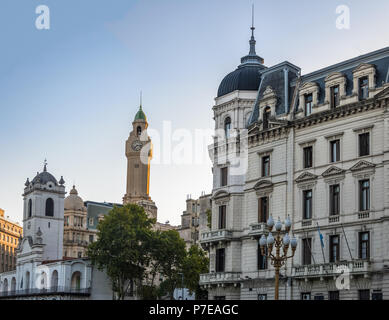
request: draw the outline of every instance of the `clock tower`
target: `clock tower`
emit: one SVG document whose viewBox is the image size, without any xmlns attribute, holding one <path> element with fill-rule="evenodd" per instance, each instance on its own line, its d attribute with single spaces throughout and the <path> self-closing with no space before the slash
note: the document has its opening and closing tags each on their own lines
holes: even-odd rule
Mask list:
<svg viewBox="0 0 389 320">
<path fill-rule="evenodd" d="M 132 130 L 126 142 L 127 172 L 127 182 L 126 193 L 122 200 L 124 204 L 134 203 L 143 206 L 150 217 L 157 219 L 157 208 L 155 204 L 151 199 L 149 195 L 150 175 L 150 162 L 152 158 L 152 145 L 151 140 L 147 133 L 147 129 L 148 125 L 146 116 L 142 109 L 142 105 L 141 104 L 139 110 L 137 113 L 132 124 Z"/>
</svg>

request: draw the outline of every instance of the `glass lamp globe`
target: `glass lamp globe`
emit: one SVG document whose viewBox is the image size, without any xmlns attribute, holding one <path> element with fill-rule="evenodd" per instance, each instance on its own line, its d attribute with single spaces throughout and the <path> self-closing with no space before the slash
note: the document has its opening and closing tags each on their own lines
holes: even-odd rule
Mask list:
<svg viewBox="0 0 389 320">
<path fill-rule="evenodd" d="M 290 238 L 288 234 L 285 234 L 284 238 L 283 236 L 283 243 L 286 247 L 287 246 L 290 244 Z"/>
<path fill-rule="evenodd" d="M 265 234 L 264 236 L 263 234 L 259 241 L 260 246 L 262 247 L 266 246 L 267 242 Z"/>
<path fill-rule="evenodd" d="M 290 216 L 288 216 L 285 221 L 285 227 L 290 229 L 291 225 L 291 221 L 289 217 Z"/>
<path fill-rule="evenodd" d="M 267 222 L 267 226 L 270 228 L 272 228 L 274 225 L 274 221 L 272 217 L 273 216 L 270 216 Z"/>
<path fill-rule="evenodd" d="M 275 225 L 276 232 L 277 231 L 281 231 L 282 227 L 282 223 L 279 218 L 277 222 Z"/>
<path fill-rule="evenodd" d="M 269 234 L 267 238 L 267 244 L 269 245 L 273 245 L 275 240 L 274 241 L 274 236 L 273 238 L 272 233 L 269 233 Z"/>
<path fill-rule="evenodd" d="M 290 242 L 292 248 L 296 248 L 297 246 L 297 239 L 294 237 L 293 237 Z"/>
</svg>

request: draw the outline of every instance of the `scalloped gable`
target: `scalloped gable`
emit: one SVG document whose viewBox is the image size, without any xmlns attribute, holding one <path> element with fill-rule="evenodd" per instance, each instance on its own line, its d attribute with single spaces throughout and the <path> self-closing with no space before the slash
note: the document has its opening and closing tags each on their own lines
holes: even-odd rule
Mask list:
<svg viewBox="0 0 389 320">
<path fill-rule="evenodd" d="M 371 169 L 375 168 L 376 165 L 367 161 L 363 160 L 360 161 L 350 168 L 351 171 L 355 171 L 367 169 Z"/>
<path fill-rule="evenodd" d="M 309 172 L 306 172 L 302 173 L 298 178 L 297 177 L 295 181 L 298 182 L 302 182 L 307 181 L 314 180 L 318 178 L 318 176 Z"/>
<path fill-rule="evenodd" d="M 257 189 L 269 188 L 273 187 L 273 183 L 271 181 L 267 180 L 262 180 L 258 182 L 257 182 L 254 187 L 254 189 L 259 190 Z"/>
<path fill-rule="evenodd" d="M 335 166 L 331 166 L 331 167 L 324 171 L 322 174 L 323 177 L 327 177 L 336 175 L 340 175 L 344 174 L 345 170 L 339 168 Z"/>
</svg>

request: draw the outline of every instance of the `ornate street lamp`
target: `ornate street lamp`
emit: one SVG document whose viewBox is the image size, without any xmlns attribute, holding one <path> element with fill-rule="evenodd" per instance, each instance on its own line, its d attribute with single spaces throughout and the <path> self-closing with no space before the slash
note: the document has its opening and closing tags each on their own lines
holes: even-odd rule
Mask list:
<svg viewBox="0 0 389 320">
<path fill-rule="evenodd" d="M 288 216 L 284 223 L 285 227 L 285 231 L 282 231 L 282 223 L 279 218 L 276 224 L 271 216 L 267 222 L 267 227 L 269 231 L 268 237 L 263 234 L 259 241 L 260 246 L 262 255 L 270 260 L 275 269 L 275 300 L 279 300 L 279 272 L 281 267 L 285 264 L 286 260 L 294 256 L 297 245 L 297 241 L 295 237 L 290 240 L 289 233 L 291 226 L 291 222 Z M 288 251 L 290 245 L 293 253 L 288 257 Z M 273 226 L 275 229 L 275 238 L 272 234 Z M 273 248 L 274 246 L 276 249 L 275 255 L 272 254 Z"/>
</svg>

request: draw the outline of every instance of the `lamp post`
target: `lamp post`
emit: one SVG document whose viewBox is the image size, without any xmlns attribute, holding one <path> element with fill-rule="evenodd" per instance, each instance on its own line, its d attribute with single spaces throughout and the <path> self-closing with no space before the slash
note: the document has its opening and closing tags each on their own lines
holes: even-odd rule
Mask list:
<svg viewBox="0 0 389 320">
<path fill-rule="evenodd" d="M 267 227 L 269 231 L 268 236 L 262 235 L 259 241 L 260 246 L 262 255 L 270 260 L 275 269 L 275 300 L 279 300 L 279 276 L 280 268 L 285 264 L 286 260 L 294 256 L 297 245 L 297 241 L 295 237 L 290 240 L 289 233 L 291 226 L 291 222 L 288 216 L 284 223 L 285 229 L 283 232 L 282 229 L 283 224 L 279 218 L 276 224 L 271 216 L 267 222 Z M 288 257 L 288 251 L 290 245 L 293 253 Z M 275 229 L 275 236 L 272 235 L 273 226 Z M 275 246 L 275 256 L 272 252 Z"/>
</svg>

